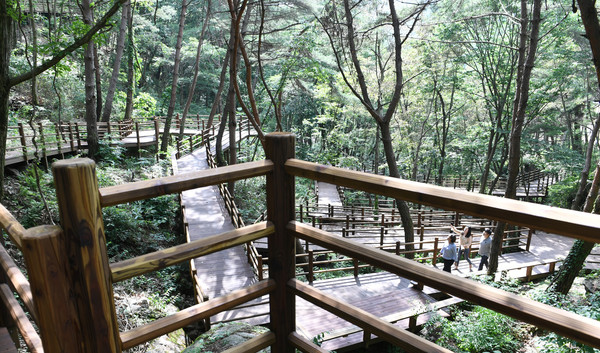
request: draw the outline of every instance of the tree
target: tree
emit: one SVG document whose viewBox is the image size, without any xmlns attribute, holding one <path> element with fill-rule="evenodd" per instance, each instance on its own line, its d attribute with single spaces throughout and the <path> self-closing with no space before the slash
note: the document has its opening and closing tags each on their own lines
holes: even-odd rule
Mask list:
<svg viewBox="0 0 600 353">
<path fill-rule="evenodd" d="M 185 123 L 194 94 L 195 88 L 197 83 L 201 50 L 203 44 L 206 31 L 210 19 L 211 11 L 211 0 L 208 0 L 206 13 L 200 35 L 199 36 L 195 61 L 193 79 L 189 89 L 188 96 L 184 109 L 181 120 L 179 135 L 180 142 L 184 137 Z"/>
<path fill-rule="evenodd" d="M 549 286 L 547 290 L 564 294 L 568 293 L 572 285 L 575 278 L 582 268 L 585 260 L 591 252 L 595 244 L 591 242 L 585 242 L 580 240 L 576 240 L 563 264 Z M 596 71 L 598 89 L 600 87 L 600 23 L 598 19 L 598 14 L 595 5 L 595 1 L 587 0 L 578 0 L 579 9 L 586 34 L 588 40 L 592 51 L 593 61 Z M 584 166 L 576 199 L 573 202 L 572 209 L 578 209 L 578 198 L 583 192 L 587 183 L 587 175 L 586 168 L 589 172 L 589 161 L 591 160 L 592 150 L 599 125 L 599 120 L 596 120 L 588 146 L 586 154 L 586 161 Z M 596 166 L 595 176 L 593 182 L 584 206 L 584 212 L 591 212 L 596 201 L 596 214 L 600 204 L 597 199 L 598 189 L 600 186 L 600 164 Z M 578 10 L 574 7 L 574 11 Z"/>
<path fill-rule="evenodd" d="M 173 68 L 173 78 L 171 88 L 171 96 L 166 119 L 160 148 L 161 152 L 166 153 L 170 137 L 170 127 L 174 112 L 177 95 L 177 86 L 179 75 L 179 71 L 183 33 L 187 11 L 188 2 L 186 0 L 182 0 L 179 25 L 179 29 L 176 42 L 175 53 Z"/>
<path fill-rule="evenodd" d="M 14 3 L 4 0 L 0 0 L 0 156 L 0 191 L 3 191 L 6 146 L 7 140 L 9 109 L 8 105 L 9 101 L 9 95 L 11 88 L 21 83 L 31 79 L 51 68 L 58 63 L 65 57 L 84 45 L 89 42 L 98 31 L 105 27 L 107 22 L 118 10 L 121 5 L 125 0 L 116 0 L 111 7 L 102 18 L 97 21 L 84 35 L 76 39 L 68 46 L 61 50 L 49 59 L 27 72 L 11 77 L 9 71 L 12 48 L 13 34 L 12 27 L 13 15 L 15 12 Z"/>
<path fill-rule="evenodd" d="M 402 56 L 402 46 L 412 31 L 429 2 L 419 4 L 402 22 L 406 23 L 412 21 L 412 25 L 403 40 L 400 31 L 400 21 L 397 14 L 394 0 L 388 1 L 389 13 L 393 35 L 392 51 L 395 75 L 391 97 L 384 99 L 382 87 L 387 69 L 383 64 L 388 61 L 379 55 L 377 59 L 378 65 L 376 65 L 379 91 L 374 105 L 359 57 L 359 51 L 357 47 L 358 36 L 355 31 L 354 24 L 354 17 L 352 10 L 356 6 L 350 4 L 349 0 L 343 0 L 344 15 L 344 28 L 340 25 L 341 21 L 337 19 L 336 5 L 332 1 L 330 9 L 330 19 L 320 21 L 329 38 L 338 68 L 347 86 L 361 103 L 375 121 L 379 129 L 390 176 L 399 179 L 400 175 L 392 142 L 390 123 L 398 105 L 403 87 Z M 406 242 L 410 243 L 414 241 L 414 228 L 407 203 L 403 200 L 397 200 L 397 204 L 401 218 Z M 355 73 L 356 87 L 344 68 L 344 58 L 346 54 L 350 56 L 351 66 Z M 334 36 L 344 33 L 345 37 L 336 45 Z M 378 38 L 376 35 L 375 47 L 379 47 Z M 344 52 L 347 43 L 349 53 Z M 407 245 L 407 250 L 411 250 L 413 246 Z M 385 103 L 389 98 L 389 103 Z"/>
<path fill-rule="evenodd" d="M 530 80 L 534 65 L 539 37 L 541 0 L 534 0 L 530 30 L 528 31 L 529 23 L 527 5 L 527 0 L 521 0 L 521 24 L 519 54 L 519 60 L 515 98 L 513 104 L 513 116 L 510 137 L 508 172 L 508 177 L 505 197 L 515 199 L 516 197 L 517 177 L 520 169 L 521 153 L 521 139 L 526 110 L 528 105 Z M 505 223 L 499 222 L 495 229 L 495 235 L 492 241 L 492 246 L 489 261 L 488 275 L 496 272 L 498 265 L 498 258 L 501 253 Z"/>
<path fill-rule="evenodd" d="M 95 84 L 96 76 L 96 68 L 94 56 L 94 42 L 92 38 L 85 46 L 84 57 L 85 68 L 84 72 L 85 78 L 85 118 L 87 130 L 88 155 L 95 159 L 99 148 L 97 125 L 97 103 L 96 88 Z M 82 0 L 80 6 L 81 11 L 84 23 L 89 26 L 93 25 L 93 14 L 91 4 L 89 0 Z"/>
<path fill-rule="evenodd" d="M 126 0 L 123 5 L 120 26 L 116 44 L 115 57 L 113 63 L 112 73 L 105 99 L 104 107 L 101 119 L 104 122 L 109 122 L 112 112 L 114 95 L 120 71 L 121 61 L 124 52 L 125 40 L 129 22 L 129 16 L 131 9 L 131 1 Z"/>
</svg>

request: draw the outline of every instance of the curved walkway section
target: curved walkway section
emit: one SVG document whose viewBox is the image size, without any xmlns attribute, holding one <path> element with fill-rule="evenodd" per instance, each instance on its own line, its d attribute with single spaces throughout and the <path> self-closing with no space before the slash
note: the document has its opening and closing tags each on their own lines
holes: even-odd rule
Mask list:
<svg viewBox="0 0 600 353">
<path fill-rule="evenodd" d="M 238 246 L 194 259 L 196 280 L 204 293 L 210 299 L 225 295 L 232 291 L 257 282 L 255 274 L 247 260 L 247 256 L 243 246 Z M 235 229 L 224 203 L 217 186 L 211 186 L 186 191 L 182 193 L 182 203 L 185 207 L 185 214 L 189 229 L 190 241 L 200 239 L 230 231 Z M 266 298 L 252 302 L 233 310 L 223 312 L 210 318 L 212 323 L 242 320 L 254 325 L 263 324 L 269 321 L 268 314 L 268 307 L 255 306 L 259 304 L 269 305 Z M 177 160 L 177 173 L 186 173 L 208 168 L 205 148 L 201 148 L 193 153 Z"/>
</svg>

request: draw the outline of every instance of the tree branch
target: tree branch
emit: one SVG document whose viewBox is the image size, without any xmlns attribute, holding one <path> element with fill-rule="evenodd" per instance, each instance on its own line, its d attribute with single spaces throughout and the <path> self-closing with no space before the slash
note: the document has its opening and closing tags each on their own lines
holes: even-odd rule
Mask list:
<svg viewBox="0 0 600 353">
<path fill-rule="evenodd" d="M 104 27 L 110 18 L 117 12 L 120 7 L 126 0 L 115 0 L 115 2 L 112 6 L 98 22 L 91 28 L 90 28 L 86 34 L 61 51 L 56 55 L 54 57 L 29 71 L 25 73 L 10 79 L 8 86 L 13 87 L 38 75 L 51 68 L 59 62 L 65 57 L 90 41 L 97 32 Z"/>
</svg>

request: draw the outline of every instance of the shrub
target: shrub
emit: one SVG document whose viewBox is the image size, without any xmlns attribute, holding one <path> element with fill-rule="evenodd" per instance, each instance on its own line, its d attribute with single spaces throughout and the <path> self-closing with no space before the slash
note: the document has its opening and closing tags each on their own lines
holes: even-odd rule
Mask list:
<svg viewBox="0 0 600 353">
<path fill-rule="evenodd" d="M 485 352 L 494 351 L 510 353 L 518 351 L 522 345 L 518 337 L 520 333 L 518 323 L 510 317 L 503 315 L 482 307 L 475 307 L 472 312 L 463 311 L 459 313 L 454 321 L 447 321 L 447 325 L 443 325 L 439 338 L 436 343 L 449 348 L 457 348 L 461 351 L 470 352 Z"/>
</svg>

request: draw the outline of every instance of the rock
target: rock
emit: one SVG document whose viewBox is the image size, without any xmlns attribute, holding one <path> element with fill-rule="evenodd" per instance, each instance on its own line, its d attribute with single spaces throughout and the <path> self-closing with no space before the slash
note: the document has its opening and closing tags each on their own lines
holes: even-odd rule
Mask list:
<svg viewBox="0 0 600 353">
<path fill-rule="evenodd" d="M 586 278 L 583 283 L 585 289 L 588 294 L 592 294 L 598 292 L 600 289 L 600 278 L 588 279 Z"/>
<path fill-rule="evenodd" d="M 209 331 L 202 334 L 197 338 L 193 345 L 186 348 L 182 353 L 218 353 L 241 344 L 246 341 L 263 333 L 269 330 L 259 326 L 253 326 L 243 322 L 235 322 L 231 323 L 214 325 Z M 270 348 L 258 352 L 270 352 Z"/>
</svg>

